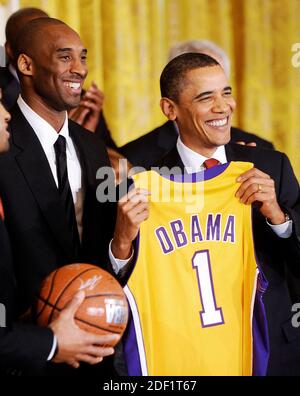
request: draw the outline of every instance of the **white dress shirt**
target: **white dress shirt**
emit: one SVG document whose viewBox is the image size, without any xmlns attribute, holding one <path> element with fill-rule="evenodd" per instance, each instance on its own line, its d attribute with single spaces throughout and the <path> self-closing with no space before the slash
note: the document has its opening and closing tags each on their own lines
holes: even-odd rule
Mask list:
<svg viewBox="0 0 300 396">
<path fill-rule="evenodd" d="M 183 163 L 186 168 L 187 173 L 193 173 L 205 169 L 203 165 L 204 161 L 208 159 L 200 154 L 192 150 L 184 144 L 178 136 L 177 145 L 177 149 Z M 267 223 L 276 234 L 281 238 L 289 238 L 292 234 L 292 220 L 290 220 L 278 225 L 272 225 L 267 220 Z M 224 146 L 219 146 L 216 150 L 211 158 L 218 160 L 221 164 L 228 163 Z"/>
</svg>

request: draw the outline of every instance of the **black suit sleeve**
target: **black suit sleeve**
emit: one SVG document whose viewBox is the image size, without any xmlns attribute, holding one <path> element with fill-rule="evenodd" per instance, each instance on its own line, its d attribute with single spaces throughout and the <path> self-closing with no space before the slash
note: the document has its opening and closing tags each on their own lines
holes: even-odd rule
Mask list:
<svg viewBox="0 0 300 396">
<path fill-rule="evenodd" d="M 287 263 L 286 272 L 287 270 L 287 281 L 290 294 L 293 303 L 300 301 L 300 209 L 299 186 L 288 158 L 283 153 L 281 186 L 280 184 L 279 188 L 280 193 L 279 200 L 283 210 L 289 214 L 293 222 L 293 233 L 291 237 L 286 240 L 286 246 L 284 247 L 286 251 Z"/>
<path fill-rule="evenodd" d="M 16 369 L 24 371 L 35 369 L 38 370 L 46 366 L 48 357 L 50 353 L 54 340 L 52 331 L 48 328 L 44 328 L 32 325 L 24 324 L 15 324 L 6 328 L 0 328 L 0 366 L 3 371 L 8 372 L 12 369 Z"/>
</svg>

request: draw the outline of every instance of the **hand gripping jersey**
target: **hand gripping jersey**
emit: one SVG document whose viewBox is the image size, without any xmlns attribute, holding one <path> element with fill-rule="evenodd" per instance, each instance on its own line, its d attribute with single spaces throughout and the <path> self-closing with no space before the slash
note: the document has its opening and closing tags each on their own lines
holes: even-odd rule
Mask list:
<svg viewBox="0 0 300 396">
<path fill-rule="evenodd" d="M 132 313 L 132 320 L 124 339 L 126 361 L 130 375 L 252 375 L 253 348 L 257 362 L 256 374 L 265 374 L 268 353 L 266 343 L 265 324 L 252 326 L 253 309 L 254 303 L 260 311 L 256 317 L 265 318 L 261 297 L 265 287 L 261 274 L 257 288 L 257 267 L 252 236 L 251 205 L 241 204 L 235 194 L 238 188 L 237 177 L 251 168 L 252 164 L 244 162 L 232 162 L 196 174 L 168 177 L 162 176 L 153 171 L 144 172 L 134 176 L 134 186 L 151 190 L 149 219 L 141 224 L 137 252 L 138 257 L 125 289 Z M 252 344 L 252 338 L 257 338 L 257 346 Z"/>
</svg>

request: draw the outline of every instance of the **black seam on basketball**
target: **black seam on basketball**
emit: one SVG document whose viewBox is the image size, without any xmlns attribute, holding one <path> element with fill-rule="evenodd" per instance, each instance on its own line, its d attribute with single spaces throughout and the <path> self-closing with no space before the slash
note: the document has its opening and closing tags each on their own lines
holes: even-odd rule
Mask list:
<svg viewBox="0 0 300 396">
<path fill-rule="evenodd" d="M 39 313 L 36 313 L 36 318 L 37 320 L 42 313 L 46 307 L 46 306 L 48 302 L 48 300 L 49 300 L 53 290 L 54 280 L 57 275 L 57 273 L 59 269 L 56 269 L 54 275 L 53 275 L 49 291 L 48 295 L 45 301 L 44 300 L 45 304 L 42 308 Z"/>
<path fill-rule="evenodd" d="M 122 294 L 112 293 L 98 293 L 100 294 L 90 295 L 85 296 L 85 299 L 87 299 L 95 297 L 107 296 L 114 297 L 119 297 L 123 298 L 123 295 Z"/>
<path fill-rule="evenodd" d="M 83 271 L 78 274 L 73 278 L 69 282 L 64 288 L 61 292 L 59 296 L 58 294 L 56 301 L 54 303 L 55 306 L 58 305 L 59 301 L 65 292 L 68 288 L 73 282 L 74 280 L 83 274 L 90 271 L 94 270 L 96 268 L 89 268 Z M 53 314 L 53 310 L 49 316 L 48 323 L 49 324 L 50 324 L 52 319 Z"/>
<path fill-rule="evenodd" d="M 48 301 L 46 304 L 47 305 L 50 307 L 51 307 L 60 311 L 64 308 L 60 308 L 53 304 Z M 45 301 L 43 299 L 39 297 L 40 300 L 43 301 Z"/>
</svg>

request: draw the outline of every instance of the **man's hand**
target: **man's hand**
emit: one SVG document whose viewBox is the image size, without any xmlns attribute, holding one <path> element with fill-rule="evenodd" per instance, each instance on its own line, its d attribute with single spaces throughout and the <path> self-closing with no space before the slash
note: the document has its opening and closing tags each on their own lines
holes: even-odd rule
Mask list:
<svg viewBox="0 0 300 396">
<path fill-rule="evenodd" d="M 98 124 L 104 101 L 104 94 L 100 91 L 95 82 L 92 82 L 92 84 L 84 94 L 81 99 L 79 106 L 69 112 L 69 118 L 81 125 L 92 132 L 95 132 Z"/>
<path fill-rule="evenodd" d="M 141 223 L 149 217 L 149 209 L 148 196 L 150 195 L 149 191 L 142 189 L 133 189 L 128 194 L 121 198 L 118 203 L 117 218 L 113 241 L 111 246 L 114 257 L 121 259 L 127 259 L 130 257 L 132 248 L 132 241 L 136 238 Z"/>
<path fill-rule="evenodd" d="M 238 197 L 242 203 L 249 204 L 253 203 L 258 204 L 261 214 L 269 220 L 273 225 L 285 223 L 285 216 L 278 203 L 276 197 L 274 180 L 270 178 L 270 176 L 255 168 L 253 168 L 237 178 L 237 182 L 242 182 L 238 190 L 237 189 L 236 197 Z"/>
<path fill-rule="evenodd" d="M 57 319 L 56 319 L 49 325 L 57 339 L 58 345 L 58 350 L 51 362 L 58 363 L 66 363 L 77 369 L 82 361 L 91 364 L 96 364 L 102 361 L 104 356 L 108 356 L 114 353 L 114 349 L 112 347 L 108 347 L 112 342 L 120 339 L 120 335 L 98 335 L 81 330 L 75 323 L 74 316 L 81 303 L 83 302 L 85 295 L 83 291 L 77 293 L 64 309 L 60 313 Z"/>
</svg>

